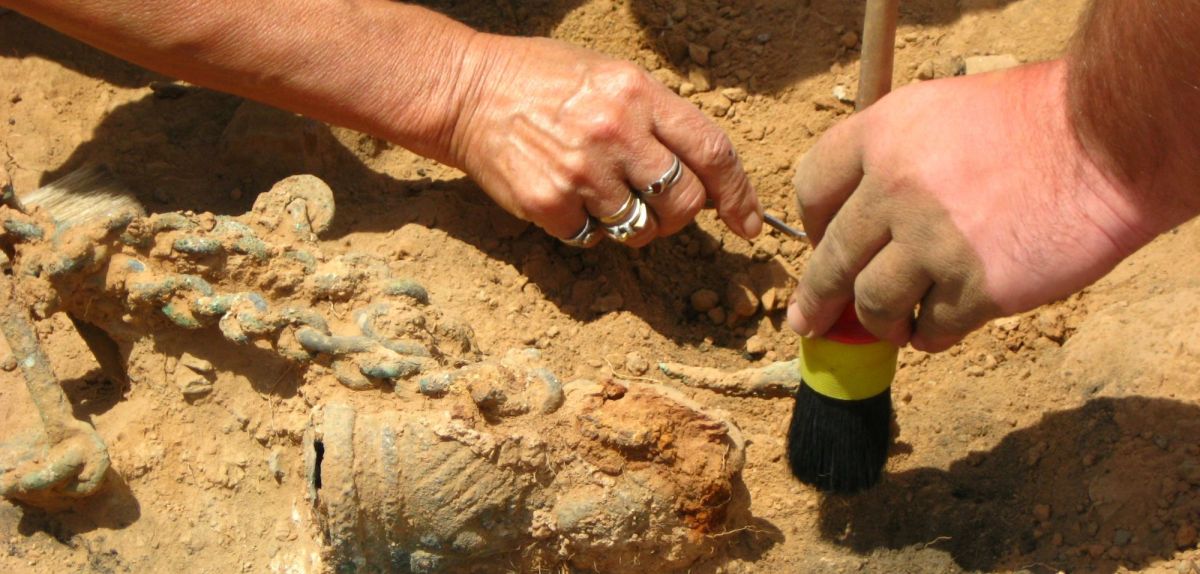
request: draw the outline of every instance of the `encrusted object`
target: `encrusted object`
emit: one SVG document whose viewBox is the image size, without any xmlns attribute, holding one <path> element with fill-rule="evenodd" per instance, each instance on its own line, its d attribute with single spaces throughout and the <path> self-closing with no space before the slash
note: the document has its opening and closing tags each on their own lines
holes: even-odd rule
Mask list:
<svg viewBox="0 0 1200 574">
<path fill-rule="evenodd" d="M 365 254 L 327 255 L 316 240 L 335 216 L 332 191 L 314 176 L 285 178 L 257 199 L 251 212 L 235 217 L 183 211 L 148 215 L 123 211 L 69 226 L 36 209 L 0 205 L 0 240 L 15 252 L 4 294 L 25 321 L 1 321 L 11 344 L 27 330 L 29 345 L 12 345 L 45 423 L 36 440 L 0 447 L 0 495 L 43 507 L 97 492 L 108 469 L 108 454 L 92 426 L 72 418 L 69 404 L 49 372 L 29 320 L 62 311 L 95 336 L 127 344 L 164 329 L 199 331 L 272 353 L 302 368 L 306 382 L 326 377 L 341 383 L 343 397 L 315 407 L 304 443 L 312 517 L 326 543 L 329 564 L 338 572 L 453 571 L 493 563 L 535 568 L 567 564 L 604 571 L 663 571 L 683 568 L 714 552 L 730 522 L 728 511 L 739 490 L 745 448 L 739 430 L 721 414 L 708 411 L 669 389 L 640 383 L 561 381 L 540 363 L 536 351 L 516 351 L 484 361 L 467 325 L 444 316 L 415 279 L 394 276 L 386 260 Z M 213 365 L 186 353 L 172 375 L 181 395 L 191 402 L 212 393 Z M 395 400 L 371 402 L 367 389 L 390 390 Z"/>
<path fill-rule="evenodd" d="M 640 383 L 574 381 L 564 385 L 538 365 L 536 351 L 513 351 L 501 361 L 469 366 L 453 374 L 433 410 L 365 412 L 343 403 L 327 404 L 317 412 L 305 441 L 310 500 L 318 512 L 336 570 L 356 572 L 436 572 L 503 560 L 532 567 L 566 563 L 608 572 L 630 571 L 661 572 L 682 568 L 711 553 L 728 521 L 726 513 L 745 460 L 741 432 L 721 415 L 712 413 L 669 389 Z"/>
</svg>

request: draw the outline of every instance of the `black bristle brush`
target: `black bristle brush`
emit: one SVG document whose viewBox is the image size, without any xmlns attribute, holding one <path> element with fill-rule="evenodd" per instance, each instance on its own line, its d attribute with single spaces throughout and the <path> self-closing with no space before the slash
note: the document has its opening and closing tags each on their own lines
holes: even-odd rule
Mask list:
<svg viewBox="0 0 1200 574">
<path fill-rule="evenodd" d="M 788 434 L 788 459 L 793 474 L 801 481 L 819 490 L 841 494 L 851 494 L 874 486 L 881 478 L 891 441 L 892 406 L 890 388 L 896 367 L 897 347 L 870 335 L 861 325 L 851 303 L 831 330 L 820 338 L 802 339 L 800 353 L 802 384 L 797 392 Z M 860 83 L 856 108 L 860 111 L 884 96 L 891 88 L 895 34 L 899 0 L 866 0 Z"/>
</svg>

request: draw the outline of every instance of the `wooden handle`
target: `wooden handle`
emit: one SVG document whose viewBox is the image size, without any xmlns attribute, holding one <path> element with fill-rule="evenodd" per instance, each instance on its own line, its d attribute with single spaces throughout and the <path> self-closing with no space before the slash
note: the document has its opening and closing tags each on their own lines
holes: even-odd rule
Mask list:
<svg viewBox="0 0 1200 574">
<path fill-rule="evenodd" d="M 860 111 L 875 103 L 889 92 L 892 84 L 894 52 L 899 0 L 867 0 L 866 5 L 860 69 L 860 82 L 855 110 Z"/>
</svg>

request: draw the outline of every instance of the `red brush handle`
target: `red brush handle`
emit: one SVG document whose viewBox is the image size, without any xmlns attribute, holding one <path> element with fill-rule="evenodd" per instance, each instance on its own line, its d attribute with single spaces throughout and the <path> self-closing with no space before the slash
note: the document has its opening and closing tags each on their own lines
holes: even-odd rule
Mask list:
<svg viewBox="0 0 1200 574">
<path fill-rule="evenodd" d="M 840 343 L 857 345 L 874 343 L 880 341 L 862 325 L 856 314 L 855 306 L 852 301 L 844 310 L 832 327 L 821 337 Z"/>
</svg>

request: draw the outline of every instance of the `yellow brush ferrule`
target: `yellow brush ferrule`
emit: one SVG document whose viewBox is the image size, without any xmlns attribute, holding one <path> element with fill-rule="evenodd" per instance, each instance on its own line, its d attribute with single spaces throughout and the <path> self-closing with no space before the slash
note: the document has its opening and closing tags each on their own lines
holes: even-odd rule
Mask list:
<svg viewBox="0 0 1200 574">
<path fill-rule="evenodd" d="M 835 399 L 854 401 L 868 399 L 888 390 L 895 375 L 898 351 L 896 346 L 886 341 L 862 344 L 848 344 L 821 338 L 802 338 L 800 350 L 800 372 L 805 383 L 816 393 Z"/>
</svg>

